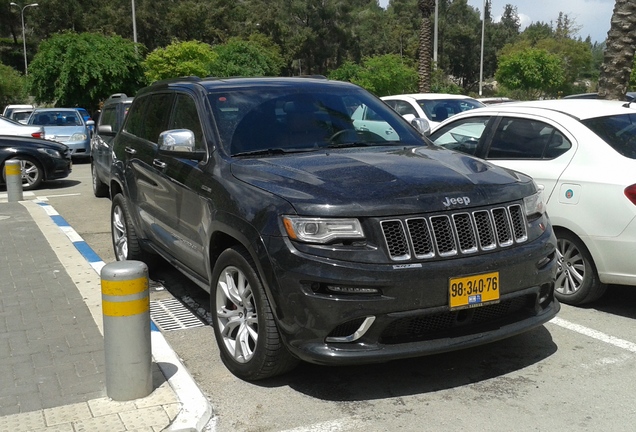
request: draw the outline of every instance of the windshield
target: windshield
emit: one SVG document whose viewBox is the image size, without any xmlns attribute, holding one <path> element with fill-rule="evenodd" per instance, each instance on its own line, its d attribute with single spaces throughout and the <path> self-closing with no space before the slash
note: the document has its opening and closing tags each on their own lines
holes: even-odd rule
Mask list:
<svg viewBox="0 0 636 432">
<path fill-rule="evenodd" d="M 279 154 L 308 151 L 326 148 L 377 145 L 421 145 L 426 144 L 415 130 L 384 103 L 363 90 L 335 88 L 320 86 L 315 89 L 282 86 L 244 89 L 210 93 L 209 98 L 214 113 L 222 143 L 231 155 Z"/>
<path fill-rule="evenodd" d="M 424 112 L 427 117 L 430 121 L 440 122 L 456 114 L 477 108 L 484 107 L 484 104 L 474 99 L 468 98 L 463 99 L 446 99 L 424 100 L 418 100 L 417 102 Z"/>
<path fill-rule="evenodd" d="M 29 119 L 29 124 L 45 126 L 74 126 L 83 125 L 83 120 L 77 111 L 35 111 Z"/>
<path fill-rule="evenodd" d="M 636 114 L 623 114 L 584 120 L 581 122 L 594 132 L 615 150 L 622 155 L 632 159 L 636 159 Z"/>
</svg>

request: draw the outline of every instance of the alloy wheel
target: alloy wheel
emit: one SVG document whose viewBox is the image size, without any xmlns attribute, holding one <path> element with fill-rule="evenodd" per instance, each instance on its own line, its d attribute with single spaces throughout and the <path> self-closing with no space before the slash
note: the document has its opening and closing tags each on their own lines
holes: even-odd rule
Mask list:
<svg viewBox="0 0 636 432">
<path fill-rule="evenodd" d="M 121 261 L 127 259 L 128 255 L 128 247 L 127 228 L 125 218 L 125 214 L 121 206 L 116 205 L 113 209 L 112 218 L 112 233 L 115 252 L 117 259 Z"/>
<path fill-rule="evenodd" d="M 237 363 L 247 363 L 254 355 L 258 339 L 258 323 L 257 312 L 251 286 L 245 274 L 238 267 L 228 266 L 222 272 L 217 282 L 216 297 L 216 317 L 224 345 L 229 353 Z"/>
<path fill-rule="evenodd" d="M 558 266 L 555 289 L 559 293 L 565 295 L 571 295 L 577 292 L 582 286 L 588 271 L 585 260 L 581 251 L 577 248 L 575 244 L 566 239 L 558 238 L 557 245 Z"/>
</svg>

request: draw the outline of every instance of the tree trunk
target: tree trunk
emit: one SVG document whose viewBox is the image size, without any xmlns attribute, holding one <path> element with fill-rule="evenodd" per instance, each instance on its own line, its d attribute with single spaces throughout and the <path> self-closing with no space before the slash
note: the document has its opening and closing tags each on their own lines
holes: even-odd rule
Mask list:
<svg viewBox="0 0 636 432">
<path fill-rule="evenodd" d="M 431 91 L 432 50 L 432 26 L 431 17 L 435 8 L 435 0 L 418 0 L 418 7 L 422 15 L 419 36 L 419 48 L 418 52 L 419 56 L 418 70 L 419 80 L 419 91 L 423 93 Z"/>
<path fill-rule="evenodd" d="M 611 22 L 611 27 L 608 33 L 604 58 L 600 73 L 598 93 L 600 98 L 623 100 L 628 89 L 636 47 L 636 2 L 632 0 L 616 0 Z"/>
</svg>

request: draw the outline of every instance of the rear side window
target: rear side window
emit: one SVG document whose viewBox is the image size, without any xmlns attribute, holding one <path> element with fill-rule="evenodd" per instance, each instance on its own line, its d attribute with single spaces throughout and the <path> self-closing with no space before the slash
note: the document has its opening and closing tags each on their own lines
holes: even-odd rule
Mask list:
<svg viewBox="0 0 636 432">
<path fill-rule="evenodd" d="M 582 123 L 590 129 L 620 154 L 631 159 L 636 159 L 636 114 L 623 114 L 613 116 L 603 117 L 584 120 Z"/>
<path fill-rule="evenodd" d="M 571 143 L 561 132 L 549 124 L 529 119 L 504 117 L 499 124 L 493 138 L 486 159 L 553 159 L 564 153 L 571 148 Z"/>
</svg>

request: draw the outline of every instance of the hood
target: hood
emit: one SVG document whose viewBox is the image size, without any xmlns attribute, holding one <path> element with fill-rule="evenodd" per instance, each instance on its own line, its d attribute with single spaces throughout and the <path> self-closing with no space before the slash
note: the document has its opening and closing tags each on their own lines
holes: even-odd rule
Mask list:
<svg viewBox="0 0 636 432">
<path fill-rule="evenodd" d="M 535 187 L 531 179 L 524 175 L 495 166 L 483 160 L 437 147 L 381 147 L 329 150 L 306 153 L 256 158 L 234 159 L 231 168 L 234 176 L 240 180 L 284 198 L 302 215 L 325 216 L 363 215 L 368 216 L 380 216 L 438 211 L 454 208 L 467 208 L 506 202 L 520 199 L 535 192 Z"/>
</svg>

